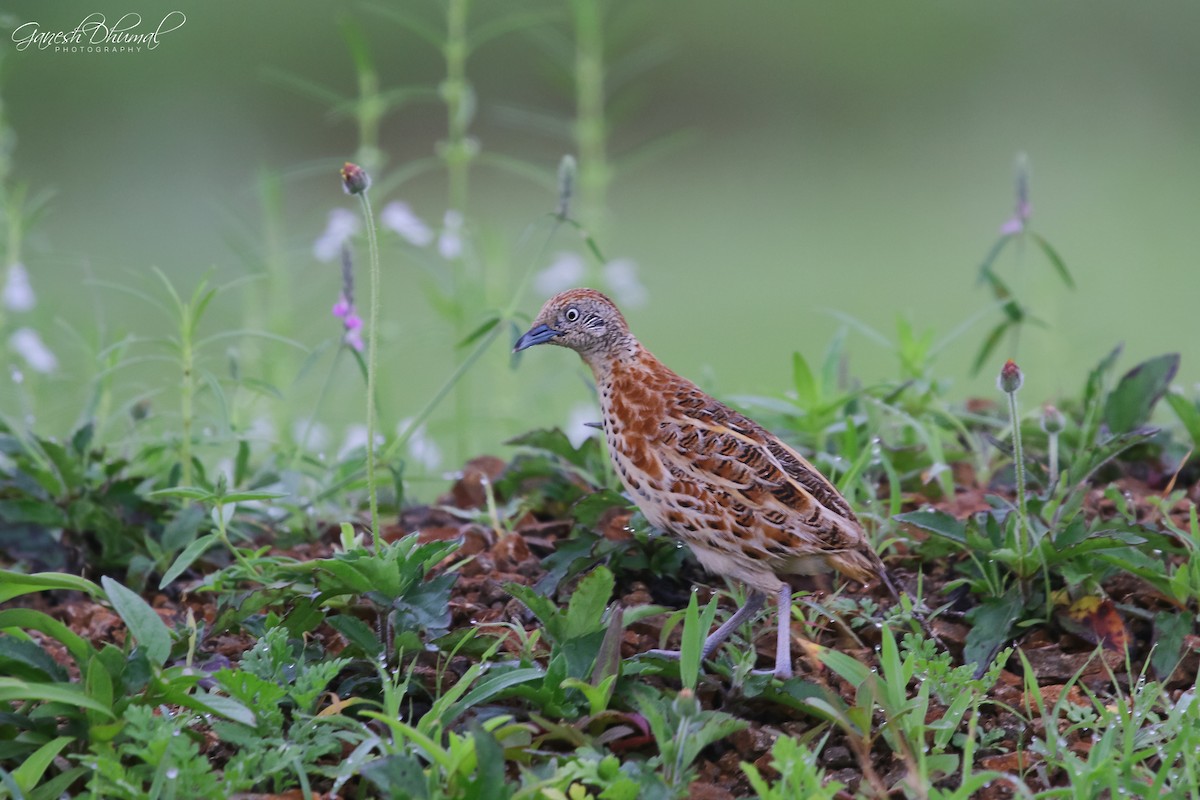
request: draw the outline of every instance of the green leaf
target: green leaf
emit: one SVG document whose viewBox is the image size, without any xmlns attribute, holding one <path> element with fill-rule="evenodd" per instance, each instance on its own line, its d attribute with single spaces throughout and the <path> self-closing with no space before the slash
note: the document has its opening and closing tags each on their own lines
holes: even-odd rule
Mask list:
<svg viewBox="0 0 1200 800">
<path fill-rule="evenodd" d="M 0 630 L 9 628 L 35 630 L 44 633 L 63 643 L 81 671 L 85 671 L 89 660 L 95 651 L 87 641 L 73 632 L 64 624 L 42 612 L 31 609 L 13 608 L 0 611 Z"/>
<path fill-rule="evenodd" d="M 819 405 L 821 392 L 814 376 L 807 362 L 799 351 L 793 353 L 793 383 L 799 403 L 804 409 L 813 409 Z"/>
<path fill-rule="evenodd" d="M 963 657 L 964 664 L 974 663 L 977 667 L 975 675 L 980 676 L 987 671 L 995 655 L 1011 637 L 1010 633 L 1013 625 L 1019 617 L 1024 605 L 1018 590 L 1014 588 L 1001 597 L 989 598 L 968 613 L 968 619 L 972 625 L 965 642 Z"/>
<path fill-rule="evenodd" d="M 131 634 L 144 650 L 149 661 L 156 666 L 162 666 L 169 657 L 171 648 L 171 635 L 166 625 L 155 611 L 141 596 L 105 575 L 101 581 L 110 602 L 125 623 Z"/>
<path fill-rule="evenodd" d="M 1044 237 L 1036 233 L 1031 233 L 1032 238 L 1042 251 L 1056 271 L 1063 282 L 1069 289 L 1076 289 L 1075 283 L 1066 266 L 1064 261 L 1057 252 Z"/>
<path fill-rule="evenodd" d="M 863 663 L 843 653 L 833 650 L 828 649 L 820 651 L 820 660 L 831 670 L 855 687 L 860 687 L 871 677 L 870 669 Z"/>
<path fill-rule="evenodd" d="M 1154 618 L 1154 649 L 1151 659 L 1151 665 L 1157 678 L 1165 683 L 1180 664 L 1185 654 L 1186 637 L 1192 632 L 1193 620 L 1191 613 L 1182 612 L 1161 611 Z"/>
<path fill-rule="evenodd" d="M 612 572 L 604 566 L 599 566 L 580 581 L 570 599 L 559 634 L 555 638 L 561 641 L 580 637 L 604 628 L 603 615 L 613 591 L 615 582 Z"/>
<path fill-rule="evenodd" d="M 211 502 L 215 498 L 212 492 L 200 488 L 190 487 L 170 487 L 149 492 L 146 497 L 158 497 L 171 496 L 182 497 L 199 501 Z"/>
<path fill-rule="evenodd" d="M 67 526 L 67 517 L 63 510 L 49 501 L 30 497 L 23 497 L 4 500 L 0 500 L 0 521 L 13 525 L 24 524 L 30 524 L 50 528 L 61 528 Z"/>
<path fill-rule="evenodd" d="M 12 776 L 22 791 L 27 794 L 40 782 L 46 770 L 58 755 L 75 738 L 70 736 L 62 736 L 45 743 L 33 753 L 25 758 L 24 762 L 13 771 Z"/>
<path fill-rule="evenodd" d="M 163 575 L 159 585 L 160 590 L 171 583 L 188 568 L 206 551 L 221 541 L 216 534 L 209 534 L 194 541 L 182 551 L 171 566 Z"/>
<path fill-rule="evenodd" d="M 702 648 L 716 610 L 716 602 L 715 598 L 705 607 L 709 625 L 705 626 L 701 624 L 701 617 L 698 605 L 697 593 L 694 589 L 690 594 L 685 612 L 679 659 L 680 678 L 684 688 L 694 692 L 701 665 Z"/>
<path fill-rule="evenodd" d="M 28 682 L 9 677 L 0 676 L 0 702 L 10 702 L 41 701 L 61 703 L 70 706 L 92 710 L 111 718 L 113 714 L 111 710 L 89 696 L 78 686 L 71 684 Z"/>
<path fill-rule="evenodd" d="M 168 554 L 178 552 L 196 540 L 197 534 L 207 515 L 203 507 L 198 504 L 191 504 L 179 511 L 164 528 L 161 539 L 163 550 Z"/>
<path fill-rule="evenodd" d="M 441 720 L 443 725 L 447 726 L 472 707 L 489 700 L 511 687 L 543 678 L 546 672 L 539 668 L 521 668 L 489 676 L 476 684 L 463 697 L 448 708 Z"/>
<path fill-rule="evenodd" d="M 1108 397 L 1104 409 L 1104 419 L 1111 431 L 1117 434 L 1131 431 L 1147 422 L 1155 405 L 1164 394 L 1178 370 L 1180 359 L 1179 354 L 1167 354 L 1143 362 L 1125 374 Z"/>
<path fill-rule="evenodd" d="M 935 510 L 931 511 L 917 511 L 898 514 L 892 518 L 896 521 L 911 525 L 920 529 L 962 544 L 966 544 L 966 528 L 965 524 L 944 511 Z"/>
<path fill-rule="evenodd" d="M 998 324 L 986 337 L 972 364 L 971 370 L 971 374 L 975 375 L 979 373 L 999 343 L 1011 323 L 1008 319 Z"/>
<path fill-rule="evenodd" d="M 226 505 L 236 503 L 277 499 L 281 498 L 288 497 L 290 493 L 256 490 L 235 492 L 227 494 L 221 498 L 221 502 Z"/>
<path fill-rule="evenodd" d="M 1193 448 L 1200 448 L 1200 408 L 1180 394 L 1172 392 L 1166 395 L 1166 400 L 1184 427 L 1191 439 Z"/>
<path fill-rule="evenodd" d="M 456 347 L 460 348 L 464 348 L 469 346 L 493 330 L 503 320 L 498 316 L 493 316 L 488 319 L 457 343 Z"/>
<path fill-rule="evenodd" d="M 83 592 L 93 597 L 101 597 L 103 593 L 99 586 L 87 579 L 66 573 L 48 572 L 29 574 L 20 573 L 7 570 L 0 570 L 0 604 L 21 595 L 44 590 L 66 590 Z"/>
</svg>

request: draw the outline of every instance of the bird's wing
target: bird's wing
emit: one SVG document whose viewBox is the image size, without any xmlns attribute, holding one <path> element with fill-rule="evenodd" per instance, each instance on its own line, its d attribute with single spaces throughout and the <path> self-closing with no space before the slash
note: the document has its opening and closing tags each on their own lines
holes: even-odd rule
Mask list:
<svg viewBox="0 0 1200 800">
<path fill-rule="evenodd" d="M 685 385 L 681 386 L 658 434 L 659 452 L 667 468 L 678 481 L 698 480 L 729 496 L 730 511 L 740 526 L 751 528 L 756 515 L 771 526 L 797 534 L 809 545 L 821 550 L 859 549 L 863 541 L 863 532 L 845 499 L 809 462 L 752 420 Z"/>
</svg>

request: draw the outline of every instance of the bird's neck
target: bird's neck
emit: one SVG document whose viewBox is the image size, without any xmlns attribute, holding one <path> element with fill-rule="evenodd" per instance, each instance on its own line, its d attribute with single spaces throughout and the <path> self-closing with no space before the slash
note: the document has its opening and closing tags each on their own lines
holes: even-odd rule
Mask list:
<svg viewBox="0 0 1200 800">
<path fill-rule="evenodd" d="M 591 369 L 598 386 L 611 382 L 615 373 L 639 369 L 650 362 L 658 362 L 634 337 L 630 336 L 600 350 L 580 353 L 583 360 Z"/>
</svg>

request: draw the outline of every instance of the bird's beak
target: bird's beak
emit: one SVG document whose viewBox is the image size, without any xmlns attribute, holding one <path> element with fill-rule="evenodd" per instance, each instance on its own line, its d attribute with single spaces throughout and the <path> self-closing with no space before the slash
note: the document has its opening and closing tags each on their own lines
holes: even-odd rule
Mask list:
<svg viewBox="0 0 1200 800">
<path fill-rule="evenodd" d="M 544 324 L 540 324 L 531 329 L 519 338 L 513 347 L 513 352 L 519 352 L 535 345 L 542 344 L 561 334 L 561 332 L 553 329 Z"/>
</svg>

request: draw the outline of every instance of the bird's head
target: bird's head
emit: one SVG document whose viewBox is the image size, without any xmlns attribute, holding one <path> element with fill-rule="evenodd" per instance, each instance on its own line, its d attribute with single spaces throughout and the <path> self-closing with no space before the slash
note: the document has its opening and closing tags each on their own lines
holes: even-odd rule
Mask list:
<svg viewBox="0 0 1200 800">
<path fill-rule="evenodd" d="M 625 320 L 613 302 L 602 293 L 589 289 L 571 289 L 549 299 L 542 308 L 529 331 L 519 338 L 514 347 L 514 353 L 538 344 L 548 343 L 573 349 L 588 361 L 614 356 L 632 346 L 633 340 Z"/>
</svg>

